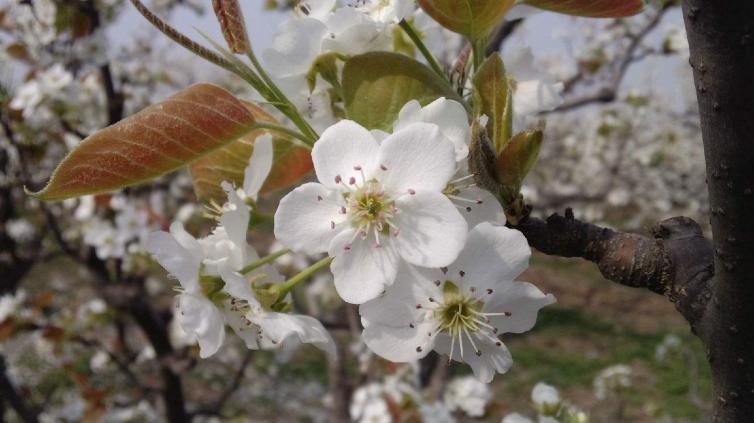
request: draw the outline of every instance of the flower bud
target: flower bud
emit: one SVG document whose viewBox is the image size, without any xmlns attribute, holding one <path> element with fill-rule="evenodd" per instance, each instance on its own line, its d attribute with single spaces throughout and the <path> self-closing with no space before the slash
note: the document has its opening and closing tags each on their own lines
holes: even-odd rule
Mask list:
<svg viewBox="0 0 754 423">
<path fill-rule="evenodd" d="M 238 0 L 213 0 L 213 7 L 222 31 L 224 37 L 230 49 L 233 53 L 243 53 L 247 51 L 249 47 L 249 42 L 241 8 Z"/>
</svg>

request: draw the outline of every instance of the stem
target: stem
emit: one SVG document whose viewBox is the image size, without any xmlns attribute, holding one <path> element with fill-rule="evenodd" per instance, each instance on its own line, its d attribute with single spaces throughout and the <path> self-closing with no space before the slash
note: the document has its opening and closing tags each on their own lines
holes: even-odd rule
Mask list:
<svg viewBox="0 0 754 423">
<path fill-rule="evenodd" d="M 278 300 L 283 299 L 292 288 L 299 283 L 308 278 L 322 268 L 329 265 L 333 261 L 334 257 L 326 257 L 304 270 L 294 276 L 288 280 L 278 285 L 277 288 L 279 293 Z"/>
<path fill-rule="evenodd" d="M 138 0 L 130 0 L 139 13 L 143 16 L 156 28 L 171 39 L 188 50 L 210 62 L 230 71 L 235 73 L 232 64 L 216 54 L 187 37 L 168 24 L 152 12 L 143 4 Z"/>
<path fill-rule="evenodd" d="M 313 144 L 313 140 L 309 138 L 305 135 L 297 131 L 295 131 L 283 126 L 265 122 L 258 122 L 255 124 L 255 128 L 260 129 L 265 129 L 278 132 L 292 137 L 303 142 L 305 147 L 310 149 Z"/>
<path fill-rule="evenodd" d="M 240 272 L 242 274 L 246 274 L 266 264 L 270 263 L 274 261 L 280 257 L 292 251 L 287 248 L 283 248 L 243 268 Z"/>
<path fill-rule="evenodd" d="M 404 19 L 400 21 L 399 25 L 414 43 L 432 68 L 438 75 L 446 81 L 449 79 L 436 59 L 423 42 L 412 26 Z"/>
<path fill-rule="evenodd" d="M 472 42 L 473 52 L 473 58 L 474 70 L 477 71 L 481 66 L 484 60 L 485 56 L 485 51 L 487 43 L 486 37 L 483 37 Z"/>
<path fill-rule="evenodd" d="M 307 144 L 312 144 L 320 137 L 317 133 L 299 113 L 297 108 L 277 86 L 267 73 L 257 58 L 250 43 L 249 44 L 246 54 L 249 59 L 261 78 L 272 92 L 274 98 L 269 100 L 274 100 L 283 104 L 277 108 L 292 120 L 295 125 L 305 134 L 309 137 Z M 288 111 L 283 110 L 285 107 Z"/>
</svg>

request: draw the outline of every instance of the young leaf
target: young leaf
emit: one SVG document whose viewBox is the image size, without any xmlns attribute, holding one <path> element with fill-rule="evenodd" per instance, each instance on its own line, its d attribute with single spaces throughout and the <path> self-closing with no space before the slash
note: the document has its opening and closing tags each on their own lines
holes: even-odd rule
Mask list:
<svg viewBox="0 0 754 423">
<path fill-rule="evenodd" d="M 59 200 L 82 195 L 105 192 L 140 183 L 177 169 L 219 148 L 249 132 L 254 128 L 255 118 L 243 104 L 226 90 L 211 84 L 195 84 L 164 100 L 93 134 L 82 141 L 58 166 L 44 189 L 30 195 L 43 200 Z"/>
<path fill-rule="evenodd" d="M 344 66 L 342 86 L 347 117 L 370 129 L 391 130 L 401 108 L 409 101 L 414 99 L 425 105 L 441 97 L 449 98 L 465 104 L 452 87 L 429 68 L 417 61 L 400 54 L 383 52 L 372 52 L 351 58 Z"/>
<path fill-rule="evenodd" d="M 475 75 L 472 82 L 475 108 L 478 115 L 485 114 L 489 119 L 487 126 L 487 132 L 497 152 L 502 152 L 511 137 L 512 127 L 512 96 L 502 59 L 498 53 L 493 53 L 483 64 Z"/>
<path fill-rule="evenodd" d="M 219 203 L 225 202 L 226 195 L 220 186 L 221 182 L 228 181 L 239 187 L 243 185 L 244 172 L 254 148 L 254 141 L 267 130 L 254 130 L 222 148 L 211 153 L 193 162 L 190 166 L 190 170 L 196 194 L 200 200 L 214 200 Z M 287 136 L 271 131 L 273 138 L 274 156 L 272 168 L 261 192 L 267 192 L 288 186 L 296 182 L 313 169 L 310 150 L 296 144 Z M 277 123 L 274 117 L 255 104 L 248 102 L 243 102 L 259 122 Z"/>
<path fill-rule="evenodd" d="M 523 3 L 539 8 L 565 14 L 589 17 L 622 17 L 631 16 L 640 13 L 646 4 L 646 0 L 524 0 Z"/>
<path fill-rule="evenodd" d="M 520 133 L 513 137 L 508 145 L 498 157 L 496 163 L 497 180 L 501 183 L 504 202 L 509 202 L 517 197 L 523 181 L 537 160 L 543 140 L 543 132 L 540 130 L 534 130 Z"/>
<path fill-rule="evenodd" d="M 515 0 L 417 0 L 420 7 L 435 20 L 447 29 L 464 35 L 473 40 L 486 36 L 511 8 L 515 4 Z"/>
</svg>

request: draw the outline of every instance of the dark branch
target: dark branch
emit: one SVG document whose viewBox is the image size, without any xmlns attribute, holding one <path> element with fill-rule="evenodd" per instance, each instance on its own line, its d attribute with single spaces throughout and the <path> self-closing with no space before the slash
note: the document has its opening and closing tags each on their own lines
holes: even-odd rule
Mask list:
<svg viewBox="0 0 754 423">
<path fill-rule="evenodd" d="M 659 223 L 653 230 L 653 237 L 621 232 L 576 220 L 571 210 L 567 209 L 565 215 L 553 214 L 545 220 L 526 216 L 515 228 L 522 232 L 533 247 L 546 254 L 564 257 L 579 257 L 596 263 L 605 278 L 614 282 L 631 287 L 644 288 L 668 297 L 693 326 L 699 319 L 708 298 L 709 284 L 713 275 L 712 250 L 697 223 L 690 219 L 682 217 L 672 218 Z"/>
<path fill-rule="evenodd" d="M 523 18 L 516 19 L 502 22 L 490 37 L 485 52 L 485 56 L 488 56 L 496 52 L 500 51 L 505 41 L 523 21 Z"/>
</svg>

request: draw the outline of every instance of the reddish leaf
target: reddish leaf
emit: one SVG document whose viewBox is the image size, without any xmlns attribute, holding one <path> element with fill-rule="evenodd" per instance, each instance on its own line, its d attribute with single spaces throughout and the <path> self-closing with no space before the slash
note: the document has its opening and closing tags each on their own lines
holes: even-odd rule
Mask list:
<svg viewBox="0 0 754 423">
<path fill-rule="evenodd" d="M 126 186 L 141 183 L 174 170 L 219 148 L 253 130 L 256 119 L 241 102 L 222 88 L 209 84 L 195 84 L 172 96 L 86 138 L 59 164 L 47 186 L 43 190 L 31 195 L 44 200 L 59 200 L 76 196 L 105 192 Z"/>
<path fill-rule="evenodd" d="M 523 3 L 539 8 L 565 14 L 589 17 L 622 17 L 635 15 L 641 12 L 646 4 L 644 0 L 525 0 Z"/>
<path fill-rule="evenodd" d="M 243 183 L 244 171 L 248 164 L 256 138 L 266 133 L 266 130 L 254 130 L 222 148 L 192 163 L 190 169 L 197 197 L 202 200 L 214 200 L 222 204 L 225 200 L 225 194 L 220 187 L 221 182 L 228 181 L 240 187 Z M 309 149 L 296 145 L 286 136 L 272 132 L 274 151 L 273 167 L 261 192 L 267 192 L 288 186 L 296 182 L 312 170 L 313 166 Z M 260 107 L 250 102 L 244 102 L 256 120 L 263 122 L 277 123 L 274 118 Z"/>
<path fill-rule="evenodd" d="M 515 0 L 417 0 L 420 7 L 430 16 L 447 29 L 464 35 L 471 39 L 476 39 L 486 36 L 499 22 L 515 3 Z"/>
</svg>

